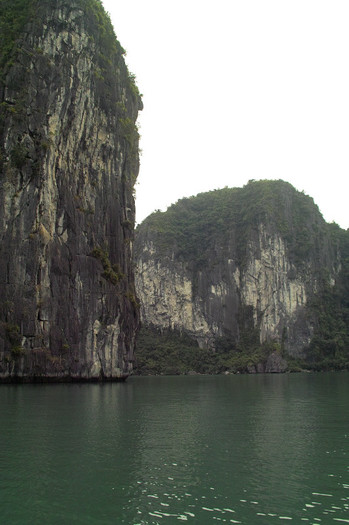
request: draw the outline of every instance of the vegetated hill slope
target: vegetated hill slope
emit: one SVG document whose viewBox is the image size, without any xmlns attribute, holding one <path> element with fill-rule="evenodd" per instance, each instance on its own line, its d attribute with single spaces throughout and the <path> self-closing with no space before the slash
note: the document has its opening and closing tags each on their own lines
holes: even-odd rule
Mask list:
<svg viewBox="0 0 349 525">
<path fill-rule="evenodd" d="M 142 104 L 133 76 L 129 74 L 123 58 L 124 51 L 117 40 L 112 25 L 99 0 L 0 0 L 0 321 L 0 379 L 7 380 L 81 379 L 115 379 L 125 377 L 132 369 L 134 340 L 138 325 L 138 311 L 134 293 L 134 278 L 131 257 L 134 223 L 133 187 L 138 173 L 138 134 L 135 122 Z"/>
<path fill-rule="evenodd" d="M 251 181 L 242 188 L 226 188 L 180 200 L 166 211 L 153 213 L 137 228 L 135 250 L 137 272 L 136 279 L 137 292 L 140 300 L 143 329 L 137 346 L 138 368 L 141 372 L 187 371 L 191 369 L 203 371 L 278 371 L 286 369 L 285 359 L 315 368 L 346 367 L 349 362 L 348 300 L 349 234 L 334 224 L 326 224 L 312 198 L 297 191 L 287 181 Z M 179 339 L 174 345 L 175 334 L 184 334 L 191 342 L 190 346 Z M 172 341 L 166 353 L 159 334 Z M 194 341 L 202 351 L 192 350 Z M 181 346 L 189 351 L 180 351 Z"/>
</svg>

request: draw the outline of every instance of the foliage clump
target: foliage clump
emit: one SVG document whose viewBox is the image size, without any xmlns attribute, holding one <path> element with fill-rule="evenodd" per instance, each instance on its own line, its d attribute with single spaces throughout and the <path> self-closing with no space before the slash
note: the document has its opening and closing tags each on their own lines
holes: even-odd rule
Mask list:
<svg viewBox="0 0 349 525">
<path fill-rule="evenodd" d="M 90 255 L 97 259 L 102 263 L 103 268 L 102 277 L 104 278 L 112 284 L 116 285 L 125 277 L 121 270 L 119 265 L 110 263 L 108 252 L 99 247 L 95 247 Z"/>
<path fill-rule="evenodd" d="M 223 338 L 217 339 L 215 350 L 199 348 L 197 342 L 185 334 L 170 330 L 160 331 L 150 326 L 142 326 L 137 339 L 136 364 L 135 373 L 139 375 L 178 375 L 194 373 L 202 374 L 247 373 L 251 371 L 256 371 L 258 366 L 263 370 L 269 356 L 273 352 L 281 352 L 281 347 L 275 341 L 267 342 L 261 345 L 255 344 L 248 347 L 244 344 L 236 344 Z"/>
<path fill-rule="evenodd" d="M 117 38 L 109 15 L 104 9 L 101 0 L 75 0 L 70 9 L 79 8 L 83 13 L 84 23 L 94 52 L 94 72 L 96 84 L 96 90 L 99 95 L 101 104 L 106 113 L 113 111 L 115 98 L 119 98 L 117 91 L 117 75 L 121 73 L 121 79 L 128 88 L 129 95 L 133 100 L 133 105 L 138 106 L 141 96 L 135 82 L 135 76 L 129 72 L 123 58 L 125 52 Z M 9 67 L 16 63 L 18 53 L 22 52 L 24 30 L 26 25 L 31 24 L 31 32 L 39 29 L 46 12 L 50 12 L 57 7 L 57 0 L 0 0 L 0 79 L 4 82 Z M 34 54 L 43 55 L 43 50 L 38 47 L 30 51 Z M 68 3 L 63 5 L 68 8 Z"/>
<path fill-rule="evenodd" d="M 0 325 L 0 338 L 4 339 L 5 345 L 5 349 L 9 352 L 10 360 L 15 360 L 21 357 L 25 354 L 25 351 L 21 344 L 22 338 L 20 331 L 20 327 L 16 324 L 7 322 L 2 322 Z"/>
<path fill-rule="evenodd" d="M 326 224 L 313 200 L 303 193 L 296 191 L 289 183 L 282 181 L 259 180 L 250 182 L 242 188 L 225 188 L 182 199 L 168 208 L 166 212 L 157 211 L 150 215 L 139 227 L 140 233 L 150 231 L 159 250 L 163 253 L 174 250 L 176 256 L 188 262 L 195 260 L 197 266 L 203 267 L 209 263 L 209 256 L 218 244 L 224 245 L 234 235 L 237 253 L 237 261 L 242 265 L 245 259 L 248 239 L 260 224 L 267 224 L 281 235 L 285 242 L 289 257 L 296 265 L 301 266 L 312 251 L 316 249 L 319 240 L 326 230 Z"/>
<path fill-rule="evenodd" d="M 34 18 L 36 9 L 38 3 L 37 0 L 0 0 L 0 37 L 0 70 L 3 70 L 4 66 L 9 63 L 13 53 L 16 42 L 25 25 Z"/>
<path fill-rule="evenodd" d="M 342 230 L 336 223 L 329 225 L 333 243 L 337 244 L 340 257 L 341 268 L 334 284 L 329 283 L 325 273 L 323 277 L 319 293 L 312 298 L 309 305 L 309 311 L 315 314 L 316 321 L 314 335 L 307 351 L 307 363 L 310 368 L 326 370 L 336 370 L 349 369 L 349 230 Z"/>
</svg>

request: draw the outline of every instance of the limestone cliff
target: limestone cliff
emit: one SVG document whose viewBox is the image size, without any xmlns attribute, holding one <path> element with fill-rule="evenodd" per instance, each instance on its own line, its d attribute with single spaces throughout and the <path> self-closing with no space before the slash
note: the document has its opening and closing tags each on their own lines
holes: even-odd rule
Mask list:
<svg viewBox="0 0 349 525">
<path fill-rule="evenodd" d="M 138 325 L 138 314 L 131 261 L 134 221 L 133 187 L 138 173 L 138 133 L 135 123 L 141 104 L 140 96 L 123 58 L 124 51 L 116 39 L 111 23 L 99 0 L 3 0 L 0 24 L 2 41 L 0 103 L 0 379 L 113 379 L 124 378 L 132 370 L 134 341 Z"/>
<path fill-rule="evenodd" d="M 137 266 L 136 285 L 141 304 L 142 323 L 164 331 L 168 329 L 189 335 L 196 340 L 201 348 L 217 349 L 222 343 L 232 351 L 245 351 L 267 342 L 277 343 L 284 353 L 296 357 L 305 356 L 319 325 L 319 306 L 316 300 L 323 289 L 333 290 L 341 272 L 343 255 L 340 250 L 338 240 L 324 220 L 310 197 L 298 192 L 290 185 L 282 181 L 251 181 L 245 188 L 219 190 L 180 201 L 163 213 L 157 212 L 147 218 L 137 230 L 135 249 Z"/>
</svg>

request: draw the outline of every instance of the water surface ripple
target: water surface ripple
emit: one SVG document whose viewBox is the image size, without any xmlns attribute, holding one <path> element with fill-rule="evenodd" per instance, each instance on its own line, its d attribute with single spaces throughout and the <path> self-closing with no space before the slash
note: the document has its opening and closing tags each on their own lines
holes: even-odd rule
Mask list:
<svg viewBox="0 0 349 525">
<path fill-rule="evenodd" d="M 8 525 L 38 524 L 135 525 L 175 524 L 182 521 L 194 524 L 239 523 L 246 525 L 271 525 L 286 522 L 331 525 L 349 522 L 349 375 L 345 373 L 231 376 L 158 377 L 130 378 L 126 384 L 54 385 L 4 385 L 0 387 L 0 494 L 1 523 Z"/>
</svg>

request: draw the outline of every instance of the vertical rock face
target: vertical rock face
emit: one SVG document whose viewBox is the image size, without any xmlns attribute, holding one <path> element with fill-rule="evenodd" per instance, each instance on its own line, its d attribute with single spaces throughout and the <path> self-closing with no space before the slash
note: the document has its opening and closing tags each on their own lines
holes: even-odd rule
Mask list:
<svg viewBox="0 0 349 525">
<path fill-rule="evenodd" d="M 183 199 L 163 213 L 157 212 L 144 221 L 137 231 L 135 252 L 137 265 L 136 285 L 141 304 L 141 316 L 144 324 L 163 330 L 169 329 L 188 334 L 197 340 L 201 348 L 215 348 L 221 337 L 233 348 L 275 341 L 292 356 L 302 356 L 312 340 L 318 321 L 317 313 L 309 307 L 322 287 L 333 288 L 341 268 L 340 255 L 336 241 L 331 236 L 326 224 L 312 200 L 283 181 L 260 181 L 251 183 L 241 189 L 226 189 L 199 195 L 190 199 Z"/>
<path fill-rule="evenodd" d="M 283 241 L 278 235 L 269 233 L 264 225 L 260 224 L 256 230 L 254 242 L 248 243 L 246 263 L 242 269 L 237 262 L 233 246 L 227 246 L 227 252 L 223 258 L 212 262 L 212 270 L 202 269 L 194 279 L 189 266 L 174 261 L 174 257 L 157 260 L 155 247 L 148 240 L 137 261 L 137 273 L 136 282 L 141 304 L 142 319 L 145 323 L 165 329 L 184 331 L 195 338 L 203 349 L 214 345 L 215 338 L 228 336 L 236 342 L 243 328 L 252 330 L 258 326 L 260 343 L 275 338 L 280 341 L 285 330 L 293 331 L 293 325 L 303 317 L 307 299 L 307 287 L 314 289 L 315 283 L 308 283 L 298 275 L 291 278 L 292 266 L 286 254 L 286 249 Z M 290 333 L 289 344 L 295 351 L 311 341 L 312 331 L 311 323 L 306 323 L 303 335 Z M 245 320 L 240 323 L 242 314 Z"/>
<path fill-rule="evenodd" d="M 142 100 L 124 62 L 123 50 L 116 39 L 110 22 L 98 0 L 28 2 L 28 15 L 2 64 L 0 131 L 1 162 L 0 181 L 0 378 L 64 377 L 87 379 L 125 377 L 132 369 L 134 340 L 138 325 L 138 314 L 131 261 L 134 221 L 133 187 L 138 173 L 138 135 L 135 123 Z"/>
</svg>

